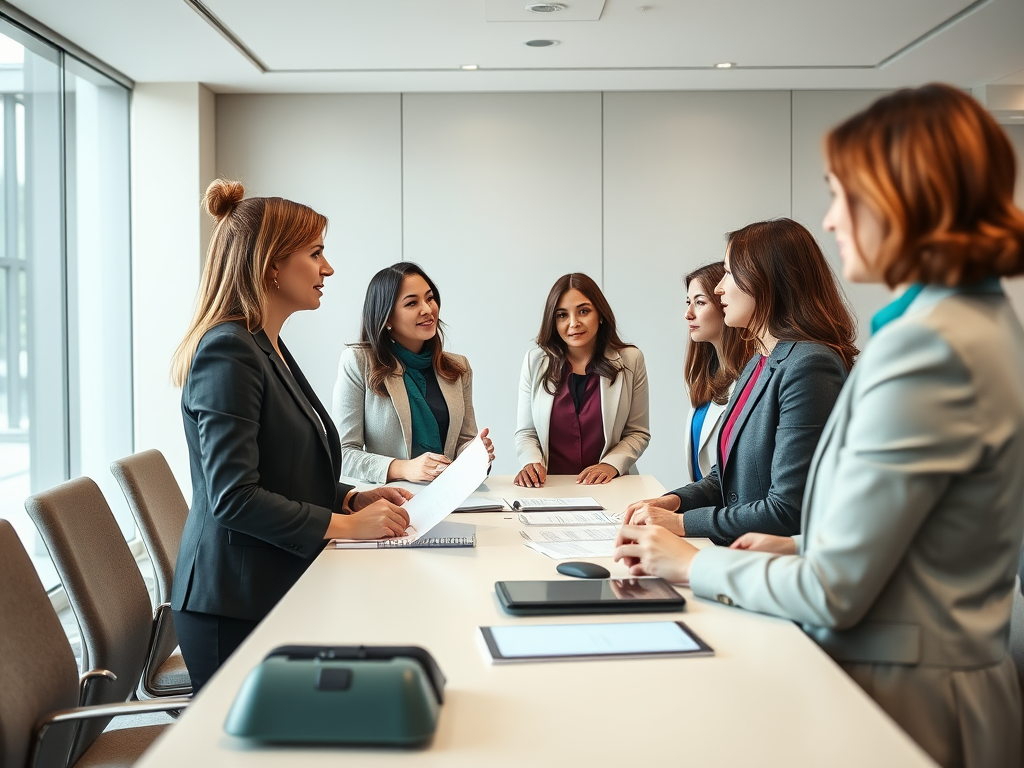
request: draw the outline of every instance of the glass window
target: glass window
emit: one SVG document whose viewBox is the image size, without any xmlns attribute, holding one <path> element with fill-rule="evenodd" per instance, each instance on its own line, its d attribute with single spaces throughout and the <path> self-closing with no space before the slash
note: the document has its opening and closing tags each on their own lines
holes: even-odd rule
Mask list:
<svg viewBox="0 0 1024 768">
<path fill-rule="evenodd" d="M 33 558 L 46 588 L 57 586 L 57 575 L 23 506 L 26 497 L 75 476 L 87 474 L 100 484 L 128 538 L 135 535 L 129 512 L 107 468 L 111 460 L 132 452 L 131 337 L 128 171 L 128 90 L 15 25 L 0 20 L 0 394 L 0 517 L 10 519 Z"/>
</svg>

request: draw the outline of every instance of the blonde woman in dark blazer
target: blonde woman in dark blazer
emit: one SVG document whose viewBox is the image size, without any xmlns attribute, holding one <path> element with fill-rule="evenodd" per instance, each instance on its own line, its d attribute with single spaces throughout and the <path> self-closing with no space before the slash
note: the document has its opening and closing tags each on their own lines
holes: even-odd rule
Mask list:
<svg viewBox="0 0 1024 768">
<path fill-rule="evenodd" d="M 585 274 L 573 273 L 561 277 L 549 292 L 536 349 L 527 353 L 521 373 L 515 441 L 521 469 L 514 481 L 518 486 L 541 487 L 549 473 L 574 475 L 580 484 L 607 483 L 615 477 L 630 472 L 650 442 L 647 375 L 642 352 L 618 339 L 613 312 L 597 284 Z"/>
<path fill-rule="evenodd" d="M 342 475 L 374 482 L 407 481 L 428 482 L 438 476 L 478 433 L 472 401 L 472 372 L 467 359 L 444 351 L 440 317 L 440 292 L 421 267 L 405 261 L 379 271 L 370 281 L 364 302 L 360 343 L 345 348 L 339 364 L 339 375 L 334 389 L 332 413 L 342 440 Z M 493 446 L 484 429 L 484 443 L 493 461 Z"/>
<path fill-rule="evenodd" d="M 1006 648 L 1024 524 L 1024 332 L 997 278 L 1024 274 L 1024 213 L 1013 204 L 1015 161 L 1011 144 L 990 115 L 970 95 L 949 86 L 933 85 L 888 95 L 833 130 L 825 141 L 833 203 L 823 223 L 835 233 L 847 280 L 888 285 L 898 297 L 874 316 L 872 337 L 849 379 L 817 447 L 804 498 L 803 535 L 795 538 L 748 534 L 728 549 L 701 552 L 660 528 L 627 526 L 620 533 L 617 554 L 635 574 L 650 573 L 689 584 L 696 595 L 797 621 L 941 766 L 975 768 L 1020 767 L 1022 707 L 1018 675 Z"/>
</svg>

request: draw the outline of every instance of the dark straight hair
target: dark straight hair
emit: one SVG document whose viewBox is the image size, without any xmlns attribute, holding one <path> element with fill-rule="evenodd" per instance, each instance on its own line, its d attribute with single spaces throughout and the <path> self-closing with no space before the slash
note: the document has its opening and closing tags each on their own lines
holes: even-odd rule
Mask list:
<svg viewBox="0 0 1024 768">
<path fill-rule="evenodd" d="M 754 341 L 739 329 L 725 325 L 721 299 L 714 291 L 725 275 L 724 262 L 715 262 L 700 267 L 685 276 L 685 286 L 688 292 L 692 281 L 698 281 L 708 301 L 723 318 L 723 329 L 721 345 L 722 355 L 721 359 L 714 344 L 710 342 L 689 342 L 684 368 L 684 379 L 687 385 L 691 404 L 695 407 L 712 402 L 723 406 L 728 400 L 730 387 L 739 376 L 748 360 L 754 355 Z"/>
<path fill-rule="evenodd" d="M 418 275 L 426 281 L 439 308 L 441 304 L 440 293 L 433 281 L 418 265 L 410 262 L 400 262 L 383 269 L 374 275 L 367 288 L 362 314 L 360 341 L 355 346 L 367 349 L 370 359 L 369 385 L 372 391 L 382 396 L 387 396 L 385 381 L 387 377 L 403 368 L 391 349 L 394 343 L 387 331 L 387 325 L 399 299 L 403 280 L 409 275 Z M 425 342 L 424 346 L 431 350 L 435 373 L 451 383 L 466 373 L 466 369 L 450 355 L 443 351 L 444 338 L 442 321 L 438 317 L 435 336 Z"/>
<path fill-rule="evenodd" d="M 600 320 L 592 363 L 597 373 L 613 382 L 618 374 L 621 366 L 607 359 L 606 354 L 607 350 L 618 350 L 632 345 L 626 344 L 618 337 L 614 315 L 601 289 L 593 279 L 582 273 L 570 273 L 559 278 L 552 287 L 546 300 L 541 328 L 536 341 L 547 357 L 548 365 L 543 377 L 545 390 L 552 394 L 556 393 L 564 378 L 567 349 L 556 328 L 555 315 L 561 299 L 571 289 L 579 290 L 593 305 Z"/>
<path fill-rule="evenodd" d="M 849 372 L 859 352 L 855 344 L 856 324 L 834 275 L 813 235 L 803 226 L 787 217 L 753 223 L 727 235 L 730 270 L 738 288 L 753 298 L 755 306 L 747 334 L 752 338 L 766 331 L 780 341 L 811 341 L 830 347 L 841 357 Z"/>
</svg>

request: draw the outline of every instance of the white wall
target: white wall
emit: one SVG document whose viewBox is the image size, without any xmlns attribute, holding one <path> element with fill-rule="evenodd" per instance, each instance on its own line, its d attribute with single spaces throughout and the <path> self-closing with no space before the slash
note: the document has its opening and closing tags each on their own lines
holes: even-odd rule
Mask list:
<svg viewBox="0 0 1024 768">
<path fill-rule="evenodd" d="M 331 218 L 326 250 L 338 273 L 328 282 L 322 309 L 294 317 L 282 334 L 322 399 L 329 403 L 342 344 L 356 340 L 364 288 L 373 272 L 403 258 L 421 263 L 440 287 L 450 349 L 468 356 L 475 372 L 475 401 L 480 425 L 492 427 L 497 447 L 496 473 L 507 474 L 518 469 L 513 446 L 517 378 L 522 359 L 538 330 L 543 301 L 553 280 L 568 271 L 586 271 L 602 284 L 617 315 L 623 338 L 640 346 L 647 358 L 652 390 L 652 444 L 639 467 L 671 487 L 681 481 L 682 424 L 688 409 L 681 372 L 685 344 L 683 275 L 693 267 L 722 257 L 725 233 L 760 218 L 790 214 L 807 225 L 832 255 L 835 247 L 819 226 L 828 202 L 820 150 L 823 131 L 875 98 L 876 92 L 763 92 L 345 95 L 223 95 L 217 96 L 216 173 L 244 181 L 249 194 L 282 195 L 311 205 Z M 870 288 L 850 293 L 862 325 L 886 299 L 885 292 Z"/>
<path fill-rule="evenodd" d="M 210 178 L 203 176 L 213 168 L 210 111 L 214 105 L 211 92 L 197 83 L 139 83 L 133 91 L 132 118 L 132 258 L 135 451 L 157 448 L 164 453 L 187 499 L 191 497 L 189 462 L 180 413 L 180 391 L 170 385 L 169 373 L 171 357 L 186 330 L 191 317 L 201 269 L 205 228 L 199 204 Z"/>
</svg>

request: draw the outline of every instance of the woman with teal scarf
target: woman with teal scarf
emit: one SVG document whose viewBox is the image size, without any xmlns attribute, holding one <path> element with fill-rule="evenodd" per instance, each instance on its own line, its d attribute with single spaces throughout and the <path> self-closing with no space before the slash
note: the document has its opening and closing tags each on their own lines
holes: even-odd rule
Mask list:
<svg viewBox="0 0 1024 768">
<path fill-rule="evenodd" d="M 969 768 L 1021 766 L 1021 689 L 1008 645 L 1024 525 L 1024 332 L 998 279 L 1024 274 L 1024 213 L 1014 204 L 1015 156 L 1006 135 L 983 107 L 965 92 L 942 84 L 891 93 L 831 131 L 825 142 L 829 186 L 833 199 L 823 225 L 835 234 L 846 280 L 888 285 L 895 299 L 875 316 L 871 338 L 847 380 L 816 448 L 804 494 L 801 537 L 744 534 L 731 545 L 700 550 L 657 526 L 624 526 L 615 555 L 636 575 L 650 574 L 689 584 L 695 596 L 796 621 L 940 766 Z"/>
<path fill-rule="evenodd" d="M 408 481 L 428 482 L 438 476 L 478 432 L 472 402 L 472 371 L 465 357 L 445 352 L 439 316 L 440 295 L 435 285 L 420 267 L 406 261 L 379 271 L 370 281 L 364 302 L 360 343 L 347 347 L 342 354 L 334 392 L 332 414 L 342 440 L 342 475 L 372 482 Z M 493 461 L 493 447 L 485 429 L 481 436 Z"/>
</svg>

